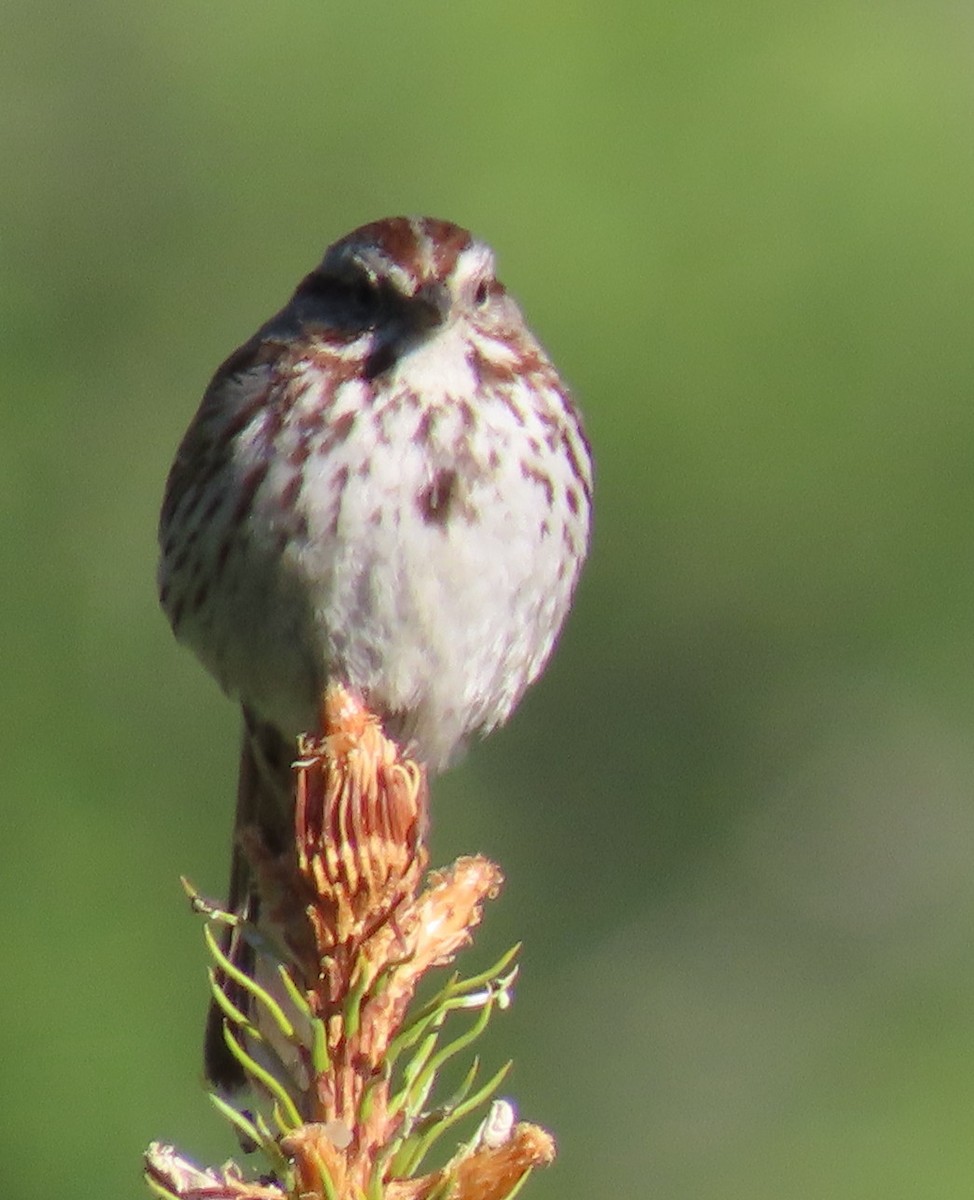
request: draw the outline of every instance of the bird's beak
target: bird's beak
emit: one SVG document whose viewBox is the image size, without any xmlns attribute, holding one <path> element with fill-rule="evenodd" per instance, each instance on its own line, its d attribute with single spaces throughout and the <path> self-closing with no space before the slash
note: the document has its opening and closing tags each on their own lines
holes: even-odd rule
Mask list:
<svg viewBox="0 0 974 1200">
<path fill-rule="evenodd" d="M 421 286 L 414 294 L 410 303 L 415 328 L 417 332 L 434 329 L 444 322 L 450 309 L 450 299 L 448 291 L 444 285 L 439 283 L 428 283 Z"/>
</svg>

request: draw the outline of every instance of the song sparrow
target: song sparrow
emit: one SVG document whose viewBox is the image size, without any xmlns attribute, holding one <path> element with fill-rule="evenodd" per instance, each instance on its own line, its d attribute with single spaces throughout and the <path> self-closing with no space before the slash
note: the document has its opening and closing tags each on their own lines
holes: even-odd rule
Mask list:
<svg viewBox="0 0 974 1200">
<path fill-rule="evenodd" d="M 441 220 L 394 218 L 370 223 L 334 243 L 284 307 L 218 369 L 179 448 L 168 479 L 160 524 L 160 598 L 177 638 L 190 646 L 228 694 L 241 700 L 246 717 L 236 829 L 257 824 L 266 841 L 284 843 L 289 829 L 289 767 L 296 733 L 317 729 L 322 692 L 330 680 L 342 681 L 382 718 L 386 731 L 435 772 L 449 763 L 469 738 L 501 724 L 545 664 L 568 609 L 588 544 L 592 477 L 588 446 L 566 388 L 494 272 L 491 249 L 458 226 Z M 235 842 L 230 907 L 252 912 L 254 900 L 246 862 Z M 221 1045 L 209 1046 L 208 1069 L 217 1082 L 234 1082 Z"/>
</svg>

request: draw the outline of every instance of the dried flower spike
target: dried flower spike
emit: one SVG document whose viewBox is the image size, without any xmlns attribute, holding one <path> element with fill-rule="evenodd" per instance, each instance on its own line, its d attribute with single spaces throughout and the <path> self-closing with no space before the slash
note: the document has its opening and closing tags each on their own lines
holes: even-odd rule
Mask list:
<svg viewBox="0 0 974 1200">
<path fill-rule="evenodd" d="M 427 788 L 424 772 L 384 736 L 378 721 L 339 686 L 325 696 L 321 737 L 302 737 L 295 769 L 294 848 L 283 854 L 262 843 L 257 830 L 243 831 L 243 842 L 260 888 L 263 917 L 260 930 L 191 896 L 210 923 L 231 925 L 254 949 L 258 965 L 252 978 L 235 968 L 207 927 L 207 941 L 216 963 L 211 976 L 224 1021 L 224 1038 L 262 1103 L 253 1111 L 236 1109 L 220 1096 L 213 1100 L 245 1141 L 262 1149 L 272 1174 L 251 1184 L 234 1164 L 203 1172 L 158 1143 L 146 1155 L 146 1180 L 157 1195 L 182 1200 L 316 1200 L 501 1200 L 513 1194 L 531 1168 L 552 1161 L 555 1147 L 549 1134 L 535 1126 L 515 1123 L 511 1104 L 497 1100 L 474 1138 L 437 1169 L 424 1171 L 428 1153 L 453 1126 L 488 1102 L 507 1072 L 506 1066 L 482 1083 L 476 1059 L 448 1100 L 437 1096 L 437 1071 L 479 1037 L 493 1012 L 509 1003 L 516 948 L 476 978 L 452 977 L 430 1002 L 410 1012 L 417 984 L 429 969 L 451 962 L 479 922 L 484 901 L 497 895 L 503 879 L 498 868 L 483 857 L 462 857 L 448 869 L 426 875 Z"/>
</svg>

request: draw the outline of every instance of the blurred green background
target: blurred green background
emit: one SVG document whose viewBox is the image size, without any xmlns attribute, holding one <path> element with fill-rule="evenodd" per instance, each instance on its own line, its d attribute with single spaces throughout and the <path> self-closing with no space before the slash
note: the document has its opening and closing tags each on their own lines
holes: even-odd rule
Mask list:
<svg viewBox="0 0 974 1200">
<path fill-rule="evenodd" d="M 376 215 L 429 212 L 469 225 L 495 245 L 504 277 L 579 396 L 598 459 L 597 527 L 589 570 L 554 665 L 511 724 L 436 787 L 436 859 L 481 849 L 509 876 L 469 967 L 523 937 L 523 972 L 514 1009 L 493 1024 L 487 1063 L 517 1058 L 507 1093 L 560 1138 L 560 1161 L 523 1195 L 694 1198 L 957 1198 L 974 1182 L 974 304 L 974 15 L 959 3 L 513 3 L 334 4 L 321 0 L 2 2 L 0 28 L 0 510 L 2 515 L 0 904 L 5 932 L 0 993 L 0 1195 L 139 1197 L 140 1151 L 156 1136 L 212 1162 L 235 1149 L 198 1085 L 204 954 L 176 876 L 217 894 L 224 886 L 236 750 L 236 714 L 194 661 L 173 643 L 154 597 L 155 519 L 168 461 L 213 368 L 277 306 L 335 236 Z"/>
</svg>

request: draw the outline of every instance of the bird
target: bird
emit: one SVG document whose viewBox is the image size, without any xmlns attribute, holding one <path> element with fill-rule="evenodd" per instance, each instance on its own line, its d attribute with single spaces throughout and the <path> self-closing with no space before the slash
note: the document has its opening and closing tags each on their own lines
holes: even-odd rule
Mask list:
<svg viewBox="0 0 974 1200">
<path fill-rule="evenodd" d="M 324 689 L 338 682 L 379 718 L 384 732 L 434 776 L 457 760 L 470 740 L 501 726 L 548 661 L 569 609 L 589 547 L 593 484 L 591 451 L 569 390 L 498 277 L 490 246 L 455 223 L 435 218 L 392 217 L 369 222 L 334 242 L 284 305 L 218 367 L 176 452 L 166 483 L 159 525 L 159 598 L 173 631 L 243 710 L 243 731 L 228 909 L 253 920 L 261 903 L 239 833 L 256 826 L 269 849 L 282 852 L 293 838 L 291 769 L 297 734 L 319 730 Z M 218 1086 L 235 1086 L 241 1072 L 223 1044 L 220 1014 L 211 1012 L 206 1041 L 206 1074 Z M 243 963 L 248 948 L 238 940 L 233 949 Z"/>
</svg>

